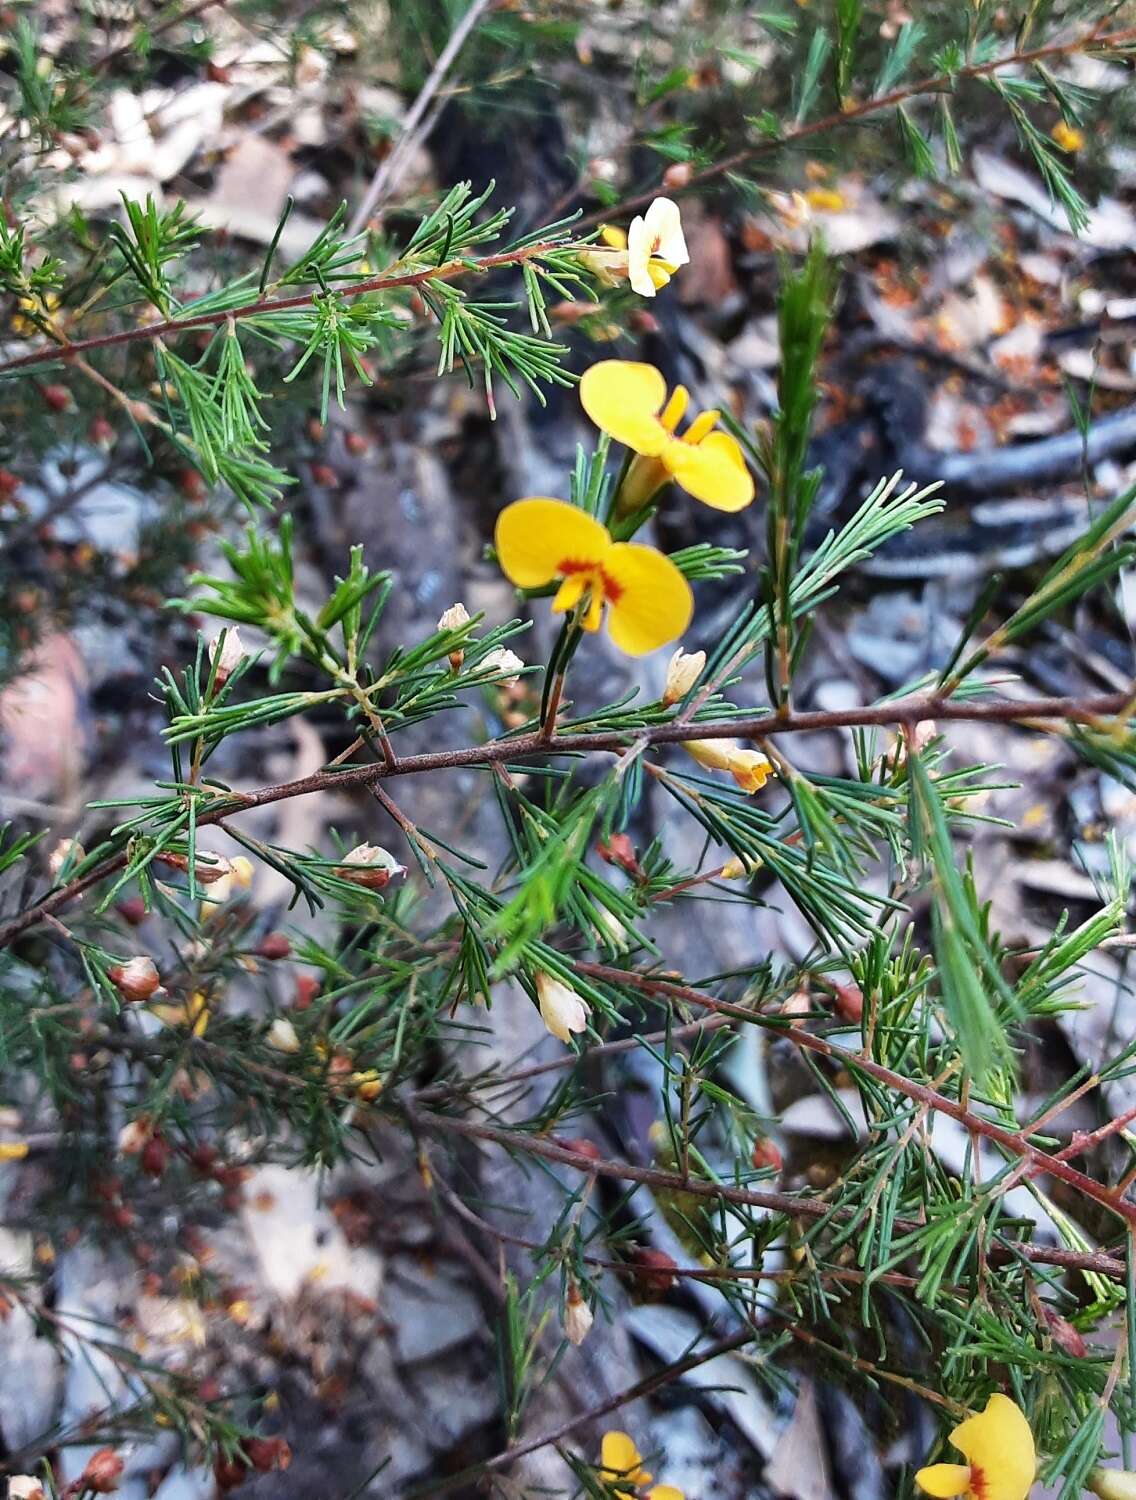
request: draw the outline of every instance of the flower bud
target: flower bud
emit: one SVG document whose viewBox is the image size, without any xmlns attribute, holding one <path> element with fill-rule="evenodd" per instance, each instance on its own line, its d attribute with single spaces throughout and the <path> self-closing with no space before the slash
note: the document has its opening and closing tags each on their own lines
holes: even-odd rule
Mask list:
<svg viewBox="0 0 1136 1500">
<path fill-rule="evenodd" d="M 596 847 L 600 857 L 610 864 L 615 865 L 634 877 L 642 877 L 643 872 L 638 863 L 631 839 L 626 833 L 615 833 L 608 840 L 599 842 Z"/>
<path fill-rule="evenodd" d="M 169 1162 L 171 1152 L 169 1144 L 160 1133 L 154 1133 L 146 1143 L 139 1155 L 139 1160 L 142 1171 L 147 1175 L 155 1179 L 161 1179 Z"/>
<path fill-rule="evenodd" d="M 759 1170 L 769 1169 L 775 1172 L 781 1172 L 783 1165 L 782 1155 L 776 1144 L 770 1138 L 763 1136 L 758 1136 L 754 1143 L 751 1160 L 754 1167 Z"/>
<path fill-rule="evenodd" d="M 82 861 L 86 856 L 83 846 L 76 839 L 64 838 L 59 841 L 52 850 L 48 858 L 48 867 L 53 878 L 58 876 L 66 864 L 74 865 Z"/>
<path fill-rule="evenodd" d="M 672 190 L 678 190 L 686 187 L 690 182 L 693 175 L 693 166 L 689 161 L 673 162 L 665 171 L 662 178 L 662 185 L 666 188 Z"/>
<path fill-rule="evenodd" d="M 738 879 L 751 877 L 761 866 L 763 862 L 757 858 L 743 858 L 735 855 L 725 862 L 720 873 L 720 878 L 727 879 Z"/>
<path fill-rule="evenodd" d="M 125 1156 L 140 1155 L 152 1135 L 152 1126 L 146 1117 L 140 1116 L 126 1124 L 118 1135 L 118 1151 Z"/>
<path fill-rule="evenodd" d="M 218 687 L 223 686 L 232 673 L 248 655 L 242 645 L 237 627 L 230 626 L 210 639 L 208 650 L 210 664 L 215 668 L 215 680 Z"/>
<path fill-rule="evenodd" d="M 512 651 L 504 648 L 497 648 L 486 655 L 478 665 L 478 670 L 484 673 L 500 674 L 501 680 L 495 685 L 505 688 L 515 687 L 519 679 L 519 675 L 525 665 L 522 659 Z"/>
<path fill-rule="evenodd" d="M 575 1282 L 569 1281 L 566 1305 L 563 1318 L 563 1327 L 565 1335 L 573 1346 L 580 1347 L 593 1326 L 594 1316 L 587 1302 L 583 1299 Z"/>
<path fill-rule="evenodd" d="M 459 630 L 470 622 L 470 616 L 463 602 L 457 602 L 444 611 L 438 620 L 436 628 L 439 631 L 448 631 Z M 459 671 L 464 661 L 464 649 L 458 648 L 449 653 L 448 661 L 453 671 Z"/>
<path fill-rule="evenodd" d="M 97 1493 L 108 1493 L 117 1489 L 125 1466 L 124 1461 L 109 1447 L 98 1450 L 89 1460 L 81 1476 L 80 1486 Z"/>
<path fill-rule="evenodd" d="M 1042 1303 L 1042 1310 L 1046 1326 L 1055 1343 L 1068 1354 L 1077 1359 L 1085 1359 L 1090 1355 L 1086 1341 L 1075 1326 L 1049 1306 Z M 1111 1471 L 1105 1470 L 1104 1473 L 1118 1473 L 1121 1471 Z M 1134 1500 L 1136 1500 L 1136 1491 L 1133 1491 Z"/>
<path fill-rule="evenodd" d="M 705 650 L 688 654 L 680 647 L 672 656 L 668 665 L 662 702 L 669 707 L 682 699 L 689 693 L 704 668 L 706 660 Z"/>
<path fill-rule="evenodd" d="M 61 412 L 67 410 L 71 403 L 70 393 L 67 387 L 59 384 L 51 384 L 41 387 L 41 395 L 46 405 L 55 412 Z"/>
<path fill-rule="evenodd" d="M 149 1000 L 160 987 L 160 975 L 153 961 L 149 956 L 139 955 L 128 960 L 125 964 L 114 966 L 108 970 L 108 976 L 125 1001 L 129 1003 L 143 1003 Z"/>
<path fill-rule="evenodd" d="M 834 983 L 834 1008 L 843 1020 L 859 1024 L 863 1017 L 864 1005 L 863 995 L 858 985 L 850 983 Z"/>
<path fill-rule="evenodd" d="M 1136 1500 L 1136 1472 L 1097 1467 L 1091 1471 L 1086 1482 L 1087 1488 L 1101 1500 Z"/>
<path fill-rule="evenodd" d="M 285 1470 L 291 1465 L 292 1455 L 290 1446 L 284 1438 L 280 1437 L 267 1438 L 255 1437 L 244 1440 L 243 1446 L 255 1471 L 262 1473 Z"/>
<path fill-rule="evenodd" d="M 694 739 L 682 742 L 682 749 L 702 767 L 714 770 L 730 770 L 730 755 L 737 752 L 738 748 L 736 742 L 726 739 L 713 739 L 707 740 Z"/>
<path fill-rule="evenodd" d="M 636 1270 L 634 1280 L 642 1296 L 649 1298 L 661 1298 L 672 1288 L 675 1278 L 674 1274 L 678 1264 L 668 1253 L 645 1246 L 632 1252 L 630 1259 Z"/>
<path fill-rule="evenodd" d="M 301 1042 L 292 1022 L 285 1017 L 278 1017 L 272 1024 L 266 1035 L 266 1042 L 269 1047 L 284 1054 L 293 1054 L 301 1051 Z"/>
<path fill-rule="evenodd" d="M 571 1034 L 584 1031 L 587 1025 L 589 1008 L 585 1001 L 568 986 L 548 973 L 541 971 L 534 977 L 541 1017 L 549 1032 L 558 1039 L 567 1044 L 571 1039 Z"/>
<path fill-rule="evenodd" d="M 380 890 L 386 887 L 394 877 L 406 874 L 405 867 L 399 865 L 392 855 L 383 847 L 365 843 L 353 848 L 333 872 L 340 879 L 374 890 Z"/>
</svg>

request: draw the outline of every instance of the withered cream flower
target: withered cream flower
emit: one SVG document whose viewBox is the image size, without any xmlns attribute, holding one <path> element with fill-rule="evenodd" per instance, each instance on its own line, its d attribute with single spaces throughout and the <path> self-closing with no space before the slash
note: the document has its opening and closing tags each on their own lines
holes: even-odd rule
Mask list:
<svg viewBox="0 0 1136 1500">
<path fill-rule="evenodd" d="M 223 685 L 248 654 L 242 646 L 238 629 L 231 626 L 211 638 L 208 649 L 209 661 L 215 668 L 215 679 L 218 686 Z"/>
<path fill-rule="evenodd" d="M 584 1031 L 587 1025 L 589 1008 L 585 1001 L 565 983 L 542 971 L 536 975 L 535 982 L 541 1016 L 550 1033 L 566 1044 L 570 1042 L 572 1034 Z"/>
<path fill-rule="evenodd" d="M 488 673 L 501 674 L 501 680 L 493 685 L 507 688 L 515 686 L 519 680 L 519 675 L 525 664 L 517 654 L 505 648 L 497 648 L 487 654 L 478 665 L 478 671 Z"/>
<path fill-rule="evenodd" d="M 284 1017 L 278 1017 L 269 1028 L 265 1039 L 268 1046 L 279 1052 L 286 1054 L 293 1054 L 300 1051 L 301 1045 L 299 1037 L 292 1022 Z"/>
<path fill-rule="evenodd" d="M 717 740 L 690 740 L 682 743 L 682 749 L 706 769 L 729 771 L 743 792 L 752 793 L 762 788 L 773 770 L 772 763 L 760 752 L 740 747 L 733 740 L 721 739 Z"/>
<path fill-rule="evenodd" d="M 580 1293 L 576 1285 L 573 1281 L 568 1288 L 563 1324 L 564 1332 L 570 1343 L 577 1347 L 582 1344 L 593 1326 L 594 1316 L 591 1309 Z"/>
<path fill-rule="evenodd" d="M 336 867 L 333 873 L 341 879 L 374 890 L 380 890 L 386 887 L 395 876 L 406 874 L 405 870 L 385 848 L 367 843 L 354 847 Z"/>
<path fill-rule="evenodd" d="M 672 657 L 668 665 L 662 702 L 669 707 L 687 696 L 706 664 L 706 651 L 687 653 L 680 647 Z"/>
</svg>

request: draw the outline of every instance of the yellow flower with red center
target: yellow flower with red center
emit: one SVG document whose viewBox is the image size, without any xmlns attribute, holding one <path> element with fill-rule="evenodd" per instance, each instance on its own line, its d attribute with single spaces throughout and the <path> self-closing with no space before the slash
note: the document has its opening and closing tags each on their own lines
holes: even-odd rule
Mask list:
<svg viewBox="0 0 1136 1500">
<path fill-rule="evenodd" d="M 607 359 L 591 366 L 582 377 L 579 397 L 589 417 L 604 432 L 636 453 L 620 488 L 617 504 L 620 514 L 629 514 L 647 504 L 660 487 L 672 479 L 702 502 L 720 511 L 735 512 L 749 505 L 754 497 L 754 484 L 738 443 L 727 433 L 714 430 L 721 415 L 715 409 L 700 413 L 680 437 L 675 431 L 686 411 L 690 394 L 680 385 L 668 396 L 663 374 L 650 364 Z"/>
<path fill-rule="evenodd" d="M 965 1420 L 952 1431 L 949 1441 L 968 1459 L 965 1464 L 940 1463 L 919 1469 L 915 1477 L 920 1487 L 936 1500 L 949 1500 L 964 1495 L 969 1500 L 1025 1500 L 1036 1477 L 1036 1454 L 1033 1436 L 1025 1415 L 1015 1402 L 1003 1394 L 995 1393 L 989 1399 L 983 1412 Z"/>
<path fill-rule="evenodd" d="M 635 217 L 626 233 L 613 226 L 604 226 L 600 232 L 604 245 L 580 251 L 580 258 L 604 282 L 612 286 L 626 277 L 634 291 L 645 297 L 654 297 L 658 289 L 666 285 L 679 267 L 690 262 L 682 228 L 679 207 L 671 200 L 660 196 L 650 204 L 645 215 Z"/>
<path fill-rule="evenodd" d="M 619 1495 L 632 1496 L 651 1483 L 652 1475 L 642 1467 L 642 1458 L 633 1439 L 625 1432 L 614 1430 L 604 1434 L 602 1440 L 600 1477 Z M 675 1487 L 666 1484 L 652 1486 L 646 1493 L 646 1500 L 684 1500 L 684 1494 Z"/>
<path fill-rule="evenodd" d="M 553 612 L 565 613 L 583 605 L 579 623 L 588 631 L 598 630 L 606 605 L 609 631 L 613 644 L 630 656 L 642 656 L 678 638 L 687 628 L 694 608 L 690 586 L 676 565 L 655 547 L 614 541 L 604 524 L 577 508 L 554 498 L 534 497 L 513 502 L 498 515 L 494 541 L 503 572 L 518 588 L 539 589 L 558 579 L 561 583 L 552 603 Z"/>
</svg>

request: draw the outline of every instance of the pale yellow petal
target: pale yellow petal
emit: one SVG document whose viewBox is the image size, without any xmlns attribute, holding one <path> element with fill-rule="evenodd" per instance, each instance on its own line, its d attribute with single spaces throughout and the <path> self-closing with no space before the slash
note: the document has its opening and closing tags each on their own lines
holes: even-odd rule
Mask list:
<svg viewBox="0 0 1136 1500">
<path fill-rule="evenodd" d="M 1025 1415 L 1014 1401 L 1000 1393 L 995 1393 L 989 1399 L 983 1412 L 966 1420 L 951 1432 L 950 1442 L 968 1458 L 972 1472 L 972 1489 L 984 1500 L 1025 1500 L 1036 1476 L 1036 1453 L 1033 1435 Z"/>
<path fill-rule="evenodd" d="M 646 1500 L 685 1500 L 684 1493 L 674 1486 L 664 1484 L 653 1486 L 648 1492 Z"/>
<path fill-rule="evenodd" d="M 639 454 L 653 456 L 661 452 L 669 440 L 668 435 L 659 422 L 658 415 L 666 399 L 666 383 L 661 373 L 651 365 L 633 361 L 605 360 L 592 365 L 584 374 L 580 383 L 580 400 L 587 414 L 602 431 Z"/>
<path fill-rule="evenodd" d="M 754 498 L 754 485 L 752 477 L 740 457 L 738 446 L 728 434 L 712 432 L 695 446 L 681 440 L 673 440 L 659 457 L 678 483 L 697 499 L 717 510 L 735 512 L 748 506 Z"/>
<path fill-rule="evenodd" d="M 644 655 L 679 638 L 688 626 L 693 612 L 693 598 L 689 584 L 677 566 L 664 554 L 651 547 L 630 543 L 614 544 L 604 560 L 605 592 L 610 608 L 609 631 L 613 644 L 631 656 Z"/>
<path fill-rule="evenodd" d="M 535 497 L 517 501 L 507 506 L 498 516 L 495 532 L 495 544 L 501 568 L 510 581 L 522 588 L 540 587 L 586 564 L 598 563 L 610 545 L 609 532 L 599 521 L 573 506 L 553 498 Z"/>
<path fill-rule="evenodd" d="M 682 229 L 680 209 L 677 203 L 667 197 L 658 197 L 650 205 L 645 216 L 645 223 L 651 237 L 653 254 L 677 267 L 689 263 L 690 258 Z"/>
<path fill-rule="evenodd" d="M 915 1476 L 916 1482 L 924 1492 L 940 1500 L 951 1500 L 966 1493 L 970 1484 L 970 1466 L 941 1463 L 920 1469 Z"/>
</svg>

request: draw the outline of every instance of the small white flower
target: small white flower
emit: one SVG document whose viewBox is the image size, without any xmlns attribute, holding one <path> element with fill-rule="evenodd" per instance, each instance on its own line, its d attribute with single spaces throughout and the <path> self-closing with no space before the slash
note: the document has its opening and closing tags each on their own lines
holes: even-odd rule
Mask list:
<svg viewBox="0 0 1136 1500">
<path fill-rule="evenodd" d="M 679 207 L 671 198 L 659 197 L 650 204 L 645 215 L 634 218 L 628 230 L 628 275 L 632 289 L 644 297 L 654 297 L 658 288 L 667 284 L 674 270 L 690 261 L 682 228 Z"/>
<path fill-rule="evenodd" d="M 300 1051 L 301 1045 L 299 1037 L 292 1022 L 285 1017 L 278 1017 L 272 1024 L 266 1036 L 267 1045 L 277 1051 L 286 1054 L 293 1054 Z"/>
<path fill-rule="evenodd" d="M 335 869 L 334 873 L 341 879 L 372 889 L 383 889 L 396 876 L 405 874 L 405 867 L 401 866 L 387 850 L 379 846 L 364 843 L 353 848 Z"/>
<path fill-rule="evenodd" d="M 668 665 L 662 702 L 669 707 L 684 698 L 690 692 L 705 666 L 706 658 L 705 650 L 688 654 L 680 647 L 672 656 Z"/>
<path fill-rule="evenodd" d="M 440 631 L 456 630 L 468 624 L 471 618 L 464 604 L 457 602 L 444 611 L 438 620 L 436 628 Z"/>
<path fill-rule="evenodd" d="M 522 659 L 509 649 L 497 648 L 487 654 L 479 664 L 478 671 L 502 674 L 502 680 L 498 685 L 508 688 L 515 686 L 519 679 L 519 675 L 525 665 Z"/>
<path fill-rule="evenodd" d="M 208 652 L 210 663 L 216 668 L 216 684 L 221 687 L 248 654 L 242 646 L 238 630 L 231 626 L 213 637 L 209 644 Z"/>
<path fill-rule="evenodd" d="M 584 1031 L 587 1025 L 589 1008 L 585 1001 L 571 988 L 548 973 L 541 971 L 536 976 L 535 981 L 540 1011 L 544 1023 L 551 1034 L 566 1044 L 570 1042 L 572 1034 Z"/>
</svg>

